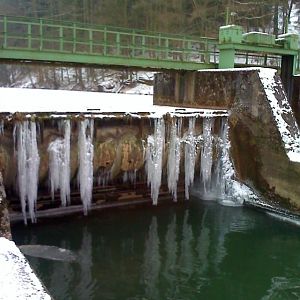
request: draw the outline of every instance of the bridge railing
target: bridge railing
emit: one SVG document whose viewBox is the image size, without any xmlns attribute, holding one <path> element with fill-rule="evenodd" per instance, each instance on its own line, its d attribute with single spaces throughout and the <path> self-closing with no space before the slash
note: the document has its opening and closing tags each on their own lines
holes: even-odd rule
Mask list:
<svg viewBox="0 0 300 300">
<path fill-rule="evenodd" d="M 300 75 L 300 51 L 299 49 L 298 54 L 296 66 L 296 73 Z"/>
<path fill-rule="evenodd" d="M 217 40 L 209 38 L 198 38 L 187 36 L 157 33 L 131 29 L 127 29 L 115 27 L 68 22 L 62 22 L 54 20 L 7 16 L 0 15 L 0 44 L 3 49 L 15 49 L 27 51 L 38 51 L 71 54 L 79 54 L 98 55 L 110 57 L 118 57 L 140 59 L 175 61 L 207 63 L 214 63 L 218 60 Z"/>
</svg>

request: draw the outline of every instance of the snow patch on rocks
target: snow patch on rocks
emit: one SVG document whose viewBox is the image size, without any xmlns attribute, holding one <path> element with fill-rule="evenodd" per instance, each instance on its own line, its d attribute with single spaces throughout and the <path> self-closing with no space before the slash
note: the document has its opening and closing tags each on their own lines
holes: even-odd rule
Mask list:
<svg viewBox="0 0 300 300">
<path fill-rule="evenodd" d="M 0 300 L 5 300 L 9 299 L 11 300 L 18 299 L 22 300 L 26 299 L 39 300 L 51 300 L 51 297 L 46 293 L 45 289 L 31 268 L 28 262 L 20 251 L 15 244 L 15 243 L 6 239 L 1 237 L 0 242 Z"/>
<path fill-rule="evenodd" d="M 292 115 L 293 113 L 287 98 L 285 94 L 283 99 L 280 105 L 278 102 L 278 100 L 275 95 L 276 86 L 278 85 L 275 80 L 276 69 L 259 68 L 259 76 L 264 87 L 266 95 L 270 105 L 276 124 L 281 136 L 287 155 L 291 161 L 296 162 L 300 162 L 300 134 L 298 126 L 294 118 L 292 120 L 293 124 L 288 124 L 284 118 L 284 115 Z M 292 127 L 296 132 L 292 133 L 291 130 Z"/>
</svg>

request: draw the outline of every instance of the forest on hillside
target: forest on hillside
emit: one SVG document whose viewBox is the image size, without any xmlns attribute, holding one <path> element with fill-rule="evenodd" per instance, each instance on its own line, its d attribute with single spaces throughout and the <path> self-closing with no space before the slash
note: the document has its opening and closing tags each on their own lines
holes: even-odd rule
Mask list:
<svg viewBox="0 0 300 300">
<path fill-rule="evenodd" d="M 292 8 L 296 6 L 300 7 L 300 0 L 266 0 L 262 1 L 248 0 L 227 0 L 223 1 L 217 0 L 0 0 L 0 13 L 8 15 L 28 16 L 48 18 L 60 20 L 67 20 L 88 23 L 94 23 L 135 28 L 156 31 L 185 34 L 201 35 L 206 36 L 216 36 L 219 26 L 225 25 L 226 19 L 231 23 L 235 23 L 244 27 L 245 31 L 258 30 L 265 32 L 277 34 L 284 32 L 291 15 Z"/>
</svg>

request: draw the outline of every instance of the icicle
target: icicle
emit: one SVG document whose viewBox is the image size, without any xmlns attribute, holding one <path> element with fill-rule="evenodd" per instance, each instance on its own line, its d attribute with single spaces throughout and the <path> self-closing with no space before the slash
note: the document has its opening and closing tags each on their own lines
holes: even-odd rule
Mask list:
<svg viewBox="0 0 300 300">
<path fill-rule="evenodd" d="M 135 185 L 136 183 L 136 179 L 137 171 L 135 168 L 134 170 L 126 171 L 123 173 L 123 183 L 127 183 L 130 182 L 128 183 L 133 184 Z"/>
<path fill-rule="evenodd" d="M 48 148 L 49 156 L 49 174 L 50 178 L 51 190 L 52 199 L 54 199 L 54 193 L 60 188 L 60 195 L 62 206 L 65 206 L 70 203 L 70 136 L 71 132 L 70 125 L 70 120 L 66 120 L 62 123 L 64 126 L 64 139 L 59 138 L 52 142 L 50 144 Z"/>
<path fill-rule="evenodd" d="M 24 221 L 27 225 L 26 207 L 28 204 L 28 209 L 30 217 L 32 222 L 36 222 L 36 216 L 35 216 L 37 196 L 38 186 L 38 179 L 40 159 L 38 152 L 37 144 L 36 129 L 36 123 L 32 121 L 31 122 L 25 121 L 23 123 L 19 123 L 15 125 L 14 132 L 14 140 L 17 141 L 17 149 L 18 171 L 18 179 L 19 193 Z"/>
<path fill-rule="evenodd" d="M 212 118 L 204 118 L 203 123 L 203 145 L 201 153 L 201 160 L 200 177 L 202 181 L 204 190 L 204 194 L 205 194 L 209 191 L 211 183 L 211 179 L 213 156 L 213 141 L 212 130 L 214 123 L 214 119 Z"/>
<path fill-rule="evenodd" d="M 161 187 L 162 169 L 162 163 L 164 147 L 165 139 L 165 125 L 163 119 L 155 119 L 154 134 L 149 136 L 147 141 L 146 160 L 146 164 L 147 180 L 148 186 L 151 186 L 151 194 L 152 200 L 154 205 L 157 205 L 159 193 L 160 185 Z"/>
<path fill-rule="evenodd" d="M 92 199 L 93 179 L 93 162 L 94 150 L 92 141 L 93 137 L 94 124 L 93 120 L 87 120 L 87 119 L 80 122 L 79 135 L 78 143 L 79 151 L 79 172 L 78 176 L 80 189 L 80 193 L 83 206 L 84 215 L 87 215 L 88 211 L 90 208 Z M 89 134 L 87 131 L 89 128 Z"/>
<path fill-rule="evenodd" d="M 218 169 L 216 181 L 216 186 L 218 193 L 218 197 L 220 202 L 225 205 L 241 205 L 243 201 L 243 194 L 245 189 L 244 185 L 234 180 L 235 173 L 230 157 L 229 148 L 230 150 L 230 142 L 228 136 L 228 120 L 223 118 L 222 122 L 220 138 L 219 149 L 220 155 L 219 153 Z"/>
<path fill-rule="evenodd" d="M 218 163 L 218 167 L 219 171 L 217 180 L 218 184 L 216 185 L 220 188 L 218 188 L 218 193 L 220 198 L 225 198 L 228 193 L 228 185 L 231 179 L 234 175 L 234 170 L 232 164 L 230 160 L 229 153 L 230 144 L 228 138 L 228 123 L 227 119 L 223 119 L 222 121 L 220 139 L 221 139 L 220 148 L 221 148 L 220 155 Z"/>
<path fill-rule="evenodd" d="M 196 153 L 196 140 L 194 135 L 195 133 L 195 119 L 194 117 L 189 119 L 189 125 L 188 132 L 185 143 L 185 197 L 188 201 L 189 197 L 189 187 L 193 184 L 194 180 L 195 161 Z"/>
<path fill-rule="evenodd" d="M 1 120 L 0 123 L 0 135 L 4 135 L 4 120 Z"/>
<path fill-rule="evenodd" d="M 168 170 L 168 186 L 169 190 L 172 194 L 173 198 L 176 203 L 177 199 L 177 183 L 179 179 L 180 168 L 181 146 L 181 141 L 180 137 L 181 131 L 181 123 L 182 123 L 181 119 L 176 119 L 178 120 L 173 121 L 171 128 L 170 137 L 170 141 L 168 159 L 167 172 Z"/>
<path fill-rule="evenodd" d="M 111 170 L 107 171 L 108 170 L 100 170 L 97 181 L 98 186 L 104 187 L 108 185 L 108 184 L 111 179 Z"/>
</svg>

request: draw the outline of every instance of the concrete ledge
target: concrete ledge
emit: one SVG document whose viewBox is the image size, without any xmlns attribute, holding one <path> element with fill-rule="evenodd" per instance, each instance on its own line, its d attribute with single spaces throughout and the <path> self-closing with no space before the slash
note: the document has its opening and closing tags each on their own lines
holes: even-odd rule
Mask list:
<svg viewBox="0 0 300 300">
<path fill-rule="evenodd" d="M 33 271 L 30 266 L 28 262 L 24 256 L 17 247 L 14 242 L 8 240 L 0 237 L 0 300 L 28 299 L 45 300 L 50 300 L 51 298 L 46 291 L 42 284 Z"/>
</svg>

